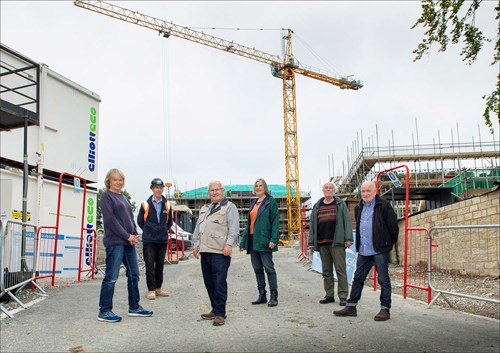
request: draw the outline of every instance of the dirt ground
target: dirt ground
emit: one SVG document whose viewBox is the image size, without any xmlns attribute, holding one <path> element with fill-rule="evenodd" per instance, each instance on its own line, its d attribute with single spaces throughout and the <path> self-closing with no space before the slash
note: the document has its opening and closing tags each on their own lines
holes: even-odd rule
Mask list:
<svg viewBox="0 0 500 353">
<path fill-rule="evenodd" d="M 433 271 L 432 276 L 432 280 L 435 287 L 442 290 L 492 299 L 500 300 L 500 278 L 466 276 L 451 274 L 445 272 Z M 442 295 L 432 304 L 440 307 L 449 308 L 451 303 L 453 309 L 473 314 L 492 318 L 500 320 L 500 305 L 483 301 L 449 295 Z M 390 265 L 390 274 L 393 293 L 403 296 L 404 272 L 403 266 Z M 407 288 L 407 297 L 428 303 L 427 291 L 413 288 Z M 366 280 L 366 285 L 373 287 L 373 281 Z M 431 300 L 438 294 L 433 291 Z"/>
</svg>

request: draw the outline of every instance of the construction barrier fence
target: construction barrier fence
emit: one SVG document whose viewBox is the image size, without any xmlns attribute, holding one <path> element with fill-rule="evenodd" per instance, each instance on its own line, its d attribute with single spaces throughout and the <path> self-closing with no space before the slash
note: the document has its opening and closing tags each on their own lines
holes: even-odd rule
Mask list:
<svg viewBox="0 0 500 353">
<path fill-rule="evenodd" d="M 499 279 L 500 255 L 500 223 L 490 225 L 435 226 L 429 229 L 427 240 L 427 269 L 429 286 L 436 295 L 428 305 L 431 306 L 441 296 L 450 306 L 454 306 L 445 298 L 449 295 L 499 304 L 498 293 L 491 293 L 490 297 L 476 295 L 474 286 L 467 286 L 459 292 L 450 291 L 449 284 L 453 277 L 464 276 L 471 276 Z"/>
<path fill-rule="evenodd" d="M 0 245 L 0 299 L 4 299 L 4 296 L 8 296 L 24 308 L 26 307 L 22 301 L 15 295 L 18 290 L 30 283 L 45 295 L 45 291 L 35 283 L 35 279 L 37 271 L 37 230 L 35 225 L 11 220 L 5 222 L 1 222 Z M 9 317 L 14 316 L 4 306 L 0 304 L 0 309 Z"/>
</svg>

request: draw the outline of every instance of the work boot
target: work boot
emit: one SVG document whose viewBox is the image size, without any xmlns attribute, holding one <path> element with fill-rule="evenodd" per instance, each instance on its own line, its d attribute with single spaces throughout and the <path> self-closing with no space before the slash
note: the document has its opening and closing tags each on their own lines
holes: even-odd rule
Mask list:
<svg viewBox="0 0 500 353">
<path fill-rule="evenodd" d="M 216 316 L 214 317 L 213 326 L 221 326 L 225 324 L 225 318 L 221 316 Z"/>
<path fill-rule="evenodd" d="M 318 302 L 321 304 L 325 304 L 330 303 L 336 302 L 335 301 L 334 297 L 326 296 Z"/>
<path fill-rule="evenodd" d="M 268 303 L 268 305 L 269 307 L 273 307 L 278 305 L 278 291 L 276 290 L 271 290 L 270 293 L 270 299 Z"/>
<path fill-rule="evenodd" d="M 333 313 L 335 316 L 339 316 L 343 317 L 348 316 L 352 316 L 356 317 L 357 315 L 357 311 L 356 306 L 347 306 L 342 309 L 337 311 L 333 311 Z"/>
<path fill-rule="evenodd" d="M 390 319 L 390 313 L 389 309 L 381 309 L 377 315 L 374 318 L 375 321 L 386 321 Z"/>
<path fill-rule="evenodd" d="M 254 305 L 267 303 L 267 294 L 266 290 L 259 290 L 259 295 L 256 301 L 250 302 Z"/>
</svg>

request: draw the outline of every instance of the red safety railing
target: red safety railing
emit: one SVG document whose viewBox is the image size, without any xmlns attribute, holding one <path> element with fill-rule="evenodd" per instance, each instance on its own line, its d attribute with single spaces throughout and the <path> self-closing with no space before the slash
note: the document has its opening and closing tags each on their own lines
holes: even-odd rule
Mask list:
<svg viewBox="0 0 500 353">
<path fill-rule="evenodd" d="M 405 242 L 404 246 L 407 250 L 408 226 L 409 200 L 409 191 L 410 187 L 409 185 L 410 173 L 409 169 L 407 165 L 400 165 L 395 167 L 381 171 L 377 174 L 376 181 L 376 193 L 379 194 L 380 192 L 380 179 L 381 175 L 397 169 L 405 168 L 406 173 L 405 184 L 405 223 L 404 236 Z M 377 272 L 375 267 L 373 267 L 373 276 L 368 279 L 373 280 L 373 284 L 374 290 L 376 290 L 377 276 Z M 404 266 L 406 270 L 407 265 L 405 256 L 405 262 Z"/>
<path fill-rule="evenodd" d="M 297 257 L 299 261 L 309 260 L 308 255 L 307 257 L 308 245 L 308 235 L 306 231 L 306 207 L 304 204 L 301 208 L 301 234 L 300 247 L 300 251 Z"/>
<path fill-rule="evenodd" d="M 37 273 L 35 277 L 35 281 L 44 278 L 52 278 L 52 285 L 53 285 L 56 272 L 55 271 L 56 255 L 57 257 L 56 226 L 41 226 L 37 229 L 36 242 L 37 246 L 36 263 Z M 35 289 L 33 285 L 31 289 Z"/>
<path fill-rule="evenodd" d="M 428 258 L 426 250 L 428 229 L 423 227 L 410 227 L 407 231 L 425 232 L 426 237 L 421 237 L 415 236 L 405 241 L 404 280 L 403 296 L 406 300 L 407 294 L 407 289 L 412 288 L 427 291 L 428 295 L 428 304 L 432 301 L 432 290 L 428 281 L 427 270 L 427 261 L 431 261 L 432 257 L 432 244 L 430 250 L 430 257 Z"/>
<path fill-rule="evenodd" d="M 95 267 L 97 244 L 97 233 L 95 229 L 91 228 L 83 228 L 80 241 L 80 251 L 78 271 L 78 281 L 81 281 L 81 273 L 90 273 L 92 279 L 94 279 L 95 271 L 94 272 Z M 84 239 L 84 234 L 85 236 L 85 242 Z"/>
<path fill-rule="evenodd" d="M 175 239 L 173 238 L 172 234 L 173 232 L 171 227 L 169 230 L 169 236 L 167 246 L 167 260 L 172 263 L 173 257 L 173 242 L 175 241 L 175 255 L 176 261 L 179 261 L 179 244 L 181 248 L 181 254 L 182 252 L 181 258 L 184 258 L 184 251 L 185 249 L 184 238 L 182 235 L 180 243 L 178 237 L 177 216 L 177 212 L 175 211 L 173 212 L 175 225 L 173 226 L 175 230 Z"/>
<path fill-rule="evenodd" d="M 56 222 L 56 226 L 40 226 L 37 232 L 37 245 L 38 251 L 37 260 L 40 264 L 38 273 L 34 280 L 51 277 L 51 285 L 54 286 L 57 266 L 57 256 L 58 240 L 60 233 L 61 200 L 63 180 L 64 176 L 67 176 L 83 180 L 83 193 L 81 219 L 79 259 L 78 268 L 78 281 L 81 281 L 81 273 L 92 271 L 92 278 L 94 278 L 94 273 L 97 235 L 94 229 L 85 226 L 85 216 L 87 188 L 87 183 L 85 179 L 81 179 L 78 175 L 62 172 L 59 177 L 58 196 L 57 201 Z M 91 258 L 91 262 L 86 259 L 86 266 L 82 266 L 84 243 L 87 256 Z M 53 237 L 49 236 L 51 233 L 42 233 L 42 229 L 54 229 Z M 48 266 L 46 259 L 52 256 L 52 260 L 50 264 L 51 269 L 47 268 Z M 46 245 L 51 239 L 50 245 Z"/>
</svg>

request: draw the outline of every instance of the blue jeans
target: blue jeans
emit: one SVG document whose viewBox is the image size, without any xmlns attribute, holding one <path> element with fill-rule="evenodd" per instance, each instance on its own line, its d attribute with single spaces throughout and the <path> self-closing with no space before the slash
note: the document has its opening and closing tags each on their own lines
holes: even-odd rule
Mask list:
<svg viewBox="0 0 500 353">
<path fill-rule="evenodd" d="M 389 252 L 387 252 L 369 256 L 357 255 L 356 270 L 354 276 L 350 297 L 347 301 L 347 306 L 356 306 L 359 300 L 360 300 L 365 280 L 374 264 L 377 270 L 378 282 L 381 288 L 380 300 L 381 308 L 384 309 L 391 309 L 391 284 L 388 271 L 389 256 Z"/>
<path fill-rule="evenodd" d="M 258 291 L 265 290 L 266 284 L 264 272 L 265 269 L 269 283 L 270 291 L 277 290 L 278 285 L 277 282 L 277 277 L 272 257 L 272 252 L 260 252 L 253 250 L 251 252 L 251 262 L 256 276 L 257 284 Z"/>
<path fill-rule="evenodd" d="M 212 311 L 215 315 L 224 317 L 226 313 L 227 289 L 227 275 L 231 260 L 231 256 L 225 256 L 221 254 L 202 252 L 201 255 L 201 267 L 205 286 L 207 290 L 212 308 Z"/>
<path fill-rule="evenodd" d="M 140 297 L 138 285 L 139 279 L 139 270 L 136 250 L 136 246 L 125 245 L 106 246 L 106 266 L 105 275 L 101 287 L 99 305 L 99 310 L 101 314 L 112 310 L 113 306 L 113 299 L 115 284 L 119 276 L 120 267 L 122 263 L 125 265 L 126 271 L 129 309 L 134 310 L 140 307 L 139 301 Z"/>
</svg>

